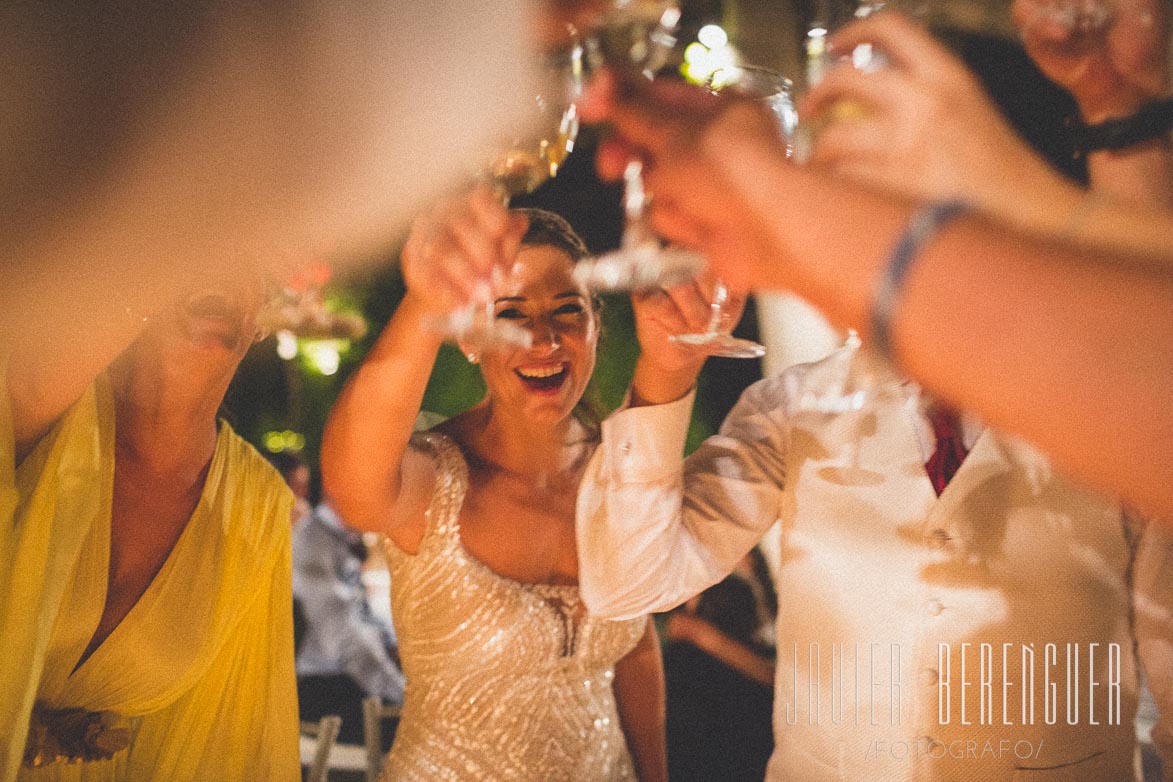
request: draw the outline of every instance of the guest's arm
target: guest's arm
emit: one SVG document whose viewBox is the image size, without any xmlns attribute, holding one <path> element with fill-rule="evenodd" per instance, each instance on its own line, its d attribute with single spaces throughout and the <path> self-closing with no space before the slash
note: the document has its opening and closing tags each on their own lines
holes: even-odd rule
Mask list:
<svg viewBox="0 0 1173 782">
<path fill-rule="evenodd" d="M 1031 440 L 1067 471 L 1164 519 L 1173 518 L 1173 452 L 1167 446 L 1173 435 L 1173 217 L 1168 212 L 1109 203 L 1097 210 L 1080 235 L 1085 248 L 1024 232 L 996 219 L 975 216 L 950 225 L 921 251 L 907 279 L 893 323 L 892 344 L 900 368 L 934 394 L 979 415 L 991 425 Z M 719 102 L 679 84 L 619 86 L 614 78 L 598 80 L 583 107 L 584 117 L 610 120 L 624 142 L 600 152 L 602 173 L 617 173 L 617 163 L 633 150 L 652 160 L 648 182 L 659 198 L 653 214 L 661 234 L 703 250 L 722 277 L 746 287 L 791 289 L 815 304 L 837 325 L 856 328 L 867 342 L 871 307 L 880 273 L 918 204 L 832 179 L 788 162 L 772 120 L 750 104 Z M 1076 188 L 1033 201 L 1054 212 L 1052 224 L 1068 223 L 1080 205 L 1083 194 Z"/>
<path fill-rule="evenodd" d="M 621 724 L 640 782 L 667 782 L 666 729 L 666 704 L 662 654 L 654 624 L 649 616 L 644 634 L 633 650 L 615 664 L 614 692 Z"/>
<path fill-rule="evenodd" d="M 670 639 L 688 642 L 747 677 L 763 685 L 773 687 L 776 666 L 773 660 L 758 653 L 748 646 L 731 637 L 709 622 L 687 611 L 676 611 L 669 616 L 667 622 L 667 635 Z"/>
</svg>

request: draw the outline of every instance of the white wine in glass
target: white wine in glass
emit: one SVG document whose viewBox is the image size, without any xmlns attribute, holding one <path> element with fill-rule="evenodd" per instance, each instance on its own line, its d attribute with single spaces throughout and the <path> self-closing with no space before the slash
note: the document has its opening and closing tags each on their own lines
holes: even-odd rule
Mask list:
<svg viewBox="0 0 1173 782">
<path fill-rule="evenodd" d="M 497 156 L 484 170 L 483 175 L 506 206 L 512 197 L 528 194 L 554 176 L 573 148 L 580 125 L 576 102 L 582 90 L 582 47 L 576 40 L 568 50 L 551 56 L 541 70 L 542 82 L 541 93 L 534 96 L 531 115 L 523 120 L 524 131 L 504 145 L 506 151 Z M 494 301 L 490 299 L 473 302 L 428 325 L 478 352 L 502 346 L 529 347 L 532 343 L 531 333 L 511 322 L 495 318 Z"/>
</svg>

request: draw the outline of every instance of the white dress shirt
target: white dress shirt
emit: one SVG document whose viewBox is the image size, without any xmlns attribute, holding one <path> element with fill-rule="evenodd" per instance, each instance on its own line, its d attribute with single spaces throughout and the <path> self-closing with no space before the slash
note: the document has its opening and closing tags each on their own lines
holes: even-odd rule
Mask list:
<svg viewBox="0 0 1173 782">
<path fill-rule="evenodd" d="M 749 388 L 716 434 L 681 465 L 691 397 L 668 405 L 621 410 L 603 423 L 603 440 L 584 477 L 577 508 L 581 592 L 591 612 L 618 618 L 669 609 L 724 577 L 777 519 L 782 522 L 782 553 L 778 568 L 777 672 L 774 722 L 776 745 L 769 780 L 1124 780 L 1135 775 L 1135 714 L 1141 658 L 1162 714 L 1153 737 L 1169 759 L 1173 669 L 1173 550 L 1164 529 L 1131 520 L 1118 506 L 1066 480 L 1031 448 L 987 430 L 976 437 L 969 456 L 939 499 L 924 471 L 917 389 L 894 381 L 884 386 L 861 412 L 844 414 L 786 413 L 803 391 L 840 386 L 856 365 L 855 350 L 848 347 L 817 363 L 799 366 Z M 1069 667 L 1077 673 L 1079 714 L 1064 711 L 1069 687 L 1057 681 Z M 1070 652 L 1081 655 L 1075 665 L 1065 664 Z"/>
</svg>

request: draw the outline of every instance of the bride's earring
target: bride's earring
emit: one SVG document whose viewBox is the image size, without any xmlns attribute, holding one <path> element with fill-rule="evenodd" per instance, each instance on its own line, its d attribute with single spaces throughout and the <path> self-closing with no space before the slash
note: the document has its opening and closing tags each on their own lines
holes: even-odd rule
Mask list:
<svg viewBox="0 0 1173 782">
<path fill-rule="evenodd" d="M 474 351 L 469 351 L 466 355 L 467 360 L 472 364 L 477 364 L 479 361 L 479 354 Z"/>
</svg>

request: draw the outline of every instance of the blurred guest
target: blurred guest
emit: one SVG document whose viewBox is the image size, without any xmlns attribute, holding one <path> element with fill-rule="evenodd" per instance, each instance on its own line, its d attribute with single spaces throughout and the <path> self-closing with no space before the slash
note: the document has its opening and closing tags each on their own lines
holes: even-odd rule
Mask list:
<svg viewBox="0 0 1173 782">
<path fill-rule="evenodd" d="M 761 643 L 762 613 L 772 616 L 757 595 L 763 586 L 753 587 L 750 578 L 734 573 L 690 600 L 667 618 L 664 658 L 667 699 L 669 778 L 675 782 L 718 780 L 725 782 L 761 782 L 773 745 L 771 723 L 774 671 L 773 646 Z"/>
<path fill-rule="evenodd" d="M 383 534 L 392 576 L 392 598 L 407 684 L 402 721 L 382 776 L 384 780 L 453 778 L 550 781 L 663 780 L 665 776 L 663 684 L 659 643 L 648 617 L 603 622 L 586 610 L 579 596 L 574 519 L 578 480 L 598 441 L 598 418 L 582 400 L 594 368 L 599 327 L 597 304 L 572 276 L 574 264 L 587 253 L 582 241 L 561 217 L 539 210 L 509 211 L 484 187 L 418 218 L 401 257 L 408 294 L 331 412 L 322 451 L 325 486 L 350 525 Z M 447 314 L 481 273 L 496 264 L 508 273 L 491 303 L 495 319 L 516 325 L 532 334 L 532 347 L 461 345 L 470 361 L 479 365 L 487 388 L 484 400 L 428 432 L 411 432 L 443 337 L 428 322 Z"/>
<path fill-rule="evenodd" d="M 362 743 L 362 698 L 375 697 L 395 706 L 403 703 L 404 677 L 398 663 L 398 645 L 393 626 L 373 613 L 362 578 L 362 570 L 367 553 L 360 534 L 347 528 L 327 499 L 317 506 L 307 521 L 295 530 L 293 538 L 293 593 L 306 621 L 304 636 L 299 641 L 296 662 L 300 711 L 303 720 L 316 720 L 329 713 L 343 717 L 340 741 Z"/>
<path fill-rule="evenodd" d="M 0 678 L 0 779 L 93 781 L 247 779 L 294 780 L 298 774 L 297 723 L 290 602 L 290 494 L 277 472 L 216 415 L 233 374 L 256 336 L 261 284 L 237 279 L 212 279 L 184 293 L 149 319 L 129 347 L 98 325 L 80 350 L 64 343 L 53 351 L 15 351 L 8 360 L 4 397 L 12 414 L 2 424 L 17 457 L 15 518 L 0 538 L 0 634 L 5 639 Z"/>
<path fill-rule="evenodd" d="M 0 11 L 0 51 L 7 53 L 0 81 L 0 101 L 17 121 L 0 124 L 0 302 L 0 344 L 29 330 L 44 332 L 47 349 L 77 322 L 115 329 L 118 321 L 101 313 L 102 298 L 117 298 L 134 311 L 143 311 L 169 292 L 171 280 L 197 269 L 230 270 L 243 257 L 261 257 L 283 266 L 322 258 L 351 263 L 383 252 L 419 207 L 498 143 L 524 113 L 532 10 L 528 3 L 506 0 L 485 7 L 452 0 L 374 4 L 312 0 L 295 7 L 268 1 L 247 10 L 234 2 L 118 3 L 6 3 Z M 404 79 L 424 62 L 425 78 Z M 57 312 L 74 312 L 73 322 L 59 323 Z"/>
</svg>

